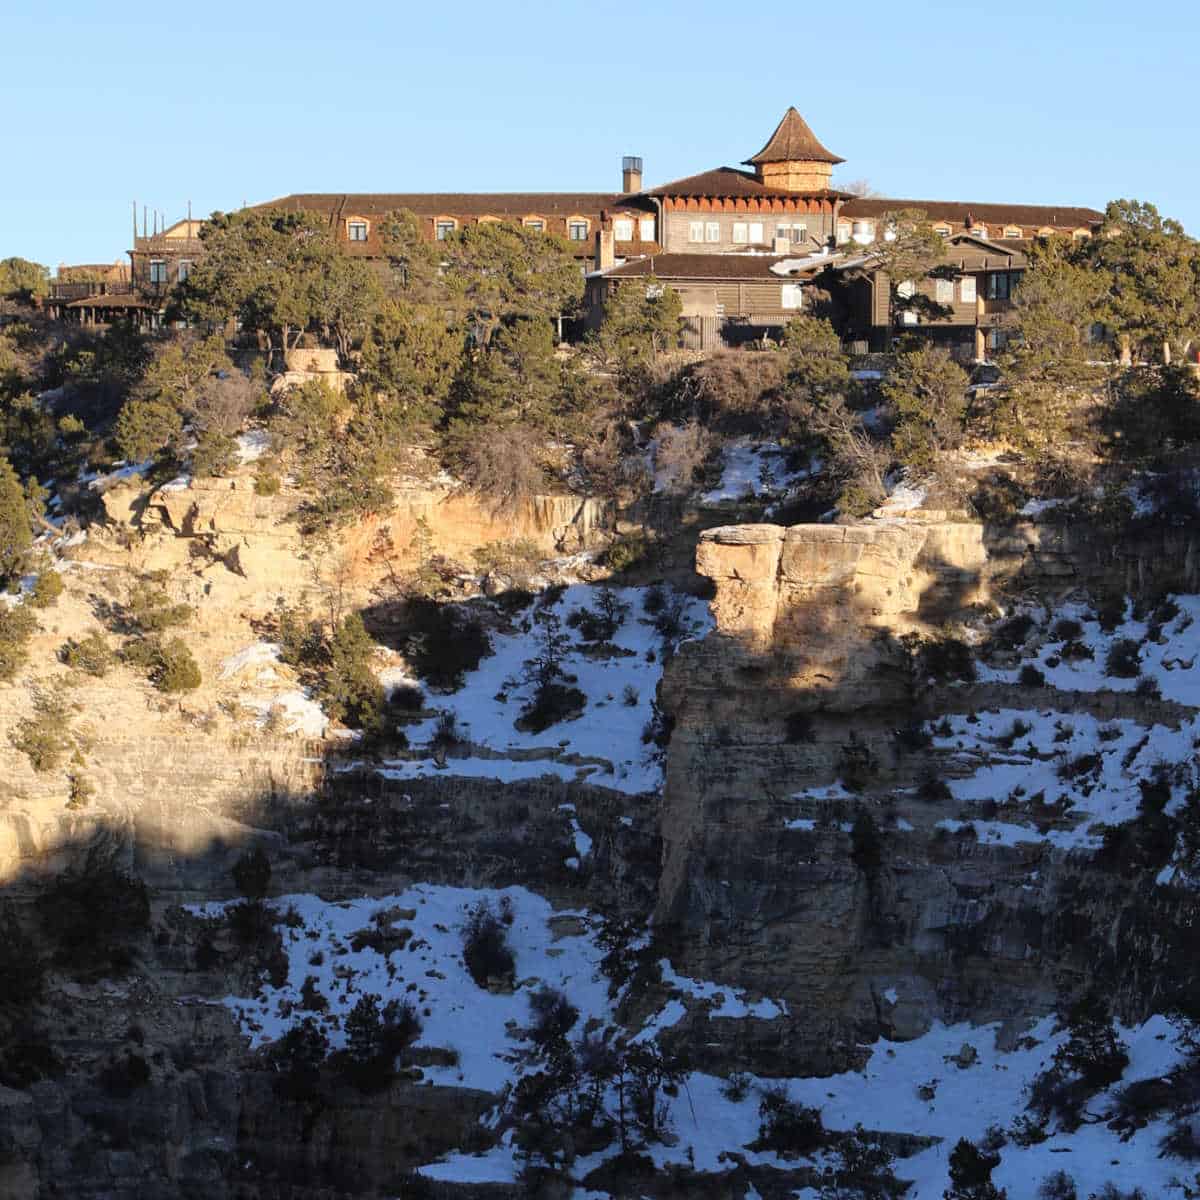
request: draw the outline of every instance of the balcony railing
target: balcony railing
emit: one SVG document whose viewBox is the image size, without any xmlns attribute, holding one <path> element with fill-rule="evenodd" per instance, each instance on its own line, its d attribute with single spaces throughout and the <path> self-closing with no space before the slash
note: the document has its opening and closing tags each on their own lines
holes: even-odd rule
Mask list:
<svg viewBox="0 0 1200 1200">
<path fill-rule="evenodd" d="M 134 243 L 135 252 L 155 254 L 196 255 L 203 249 L 203 242 L 198 237 L 167 237 L 163 235 L 152 235 L 144 237 L 136 237 Z"/>
<path fill-rule="evenodd" d="M 51 282 L 49 286 L 49 300 L 70 301 L 94 296 L 117 295 L 130 295 L 136 290 L 130 282 L 86 281 L 88 282 Z"/>
</svg>

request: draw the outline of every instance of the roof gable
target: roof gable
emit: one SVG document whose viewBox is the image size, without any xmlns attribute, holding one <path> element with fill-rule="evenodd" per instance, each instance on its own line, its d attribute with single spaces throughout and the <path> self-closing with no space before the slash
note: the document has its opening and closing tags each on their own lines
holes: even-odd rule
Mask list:
<svg viewBox="0 0 1200 1200">
<path fill-rule="evenodd" d="M 817 138 L 807 123 L 793 105 L 786 112 L 768 141 L 758 153 L 744 161 L 748 165 L 780 162 L 809 161 L 837 164 L 846 161 L 828 150 Z"/>
</svg>

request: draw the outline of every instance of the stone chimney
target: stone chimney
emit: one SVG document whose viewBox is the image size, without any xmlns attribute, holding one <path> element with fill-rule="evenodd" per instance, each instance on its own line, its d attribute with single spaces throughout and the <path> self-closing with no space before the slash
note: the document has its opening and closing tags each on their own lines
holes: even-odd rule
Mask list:
<svg viewBox="0 0 1200 1200">
<path fill-rule="evenodd" d="M 596 233 L 595 250 L 595 270 L 600 271 L 605 271 L 615 266 L 615 253 L 614 234 L 611 229 L 601 229 Z"/>
<path fill-rule="evenodd" d="M 636 193 L 642 191 L 643 167 L 642 157 L 633 156 L 624 156 L 622 162 L 622 194 Z"/>
</svg>

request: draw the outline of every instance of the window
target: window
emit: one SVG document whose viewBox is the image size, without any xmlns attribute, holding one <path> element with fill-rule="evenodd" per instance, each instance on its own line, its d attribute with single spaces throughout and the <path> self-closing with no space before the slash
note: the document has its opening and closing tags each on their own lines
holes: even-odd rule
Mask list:
<svg viewBox="0 0 1200 1200">
<path fill-rule="evenodd" d="M 707 222 L 705 226 L 705 241 L 708 243 L 719 243 L 721 240 L 721 229 L 720 222 Z"/>
<path fill-rule="evenodd" d="M 177 277 L 179 282 L 184 282 L 189 277 L 192 264 L 190 260 L 178 260 Z"/>
<path fill-rule="evenodd" d="M 965 276 L 960 283 L 960 298 L 963 303 L 975 303 L 977 299 L 977 282 L 975 276 Z"/>
<path fill-rule="evenodd" d="M 615 240 L 619 242 L 628 242 L 633 240 L 634 224 L 632 218 L 621 218 L 615 220 L 613 226 Z"/>
<path fill-rule="evenodd" d="M 436 222 L 435 226 L 436 236 L 437 240 L 444 240 L 456 231 L 457 223 L 453 218 L 439 218 Z"/>
<path fill-rule="evenodd" d="M 656 222 L 654 217 L 644 217 L 639 220 L 639 237 L 642 242 L 651 242 L 655 241 L 656 235 Z"/>
<path fill-rule="evenodd" d="M 545 222 L 540 218 L 526 218 L 523 222 L 524 227 L 534 232 L 541 233 L 545 231 Z"/>
<path fill-rule="evenodd" d="M 932 226 L 935 233 L 942 237 L 947 238 L 951 235 L 952 231 L 951 227 L 945 223 Z"/>
<path fill-rule="evenodd" d="M 970 232 L 973 236 L 985 239 L 989 236 L 988 226 L 984 225 L 978 225 L 978 224 L 971 227 Z"/>
<path fill-rule="evenodd" d="M 904 280 L 897 287 L 897 295 L 901 298 L 906 300 L 912 298 L 916 293 L 916 286 L 914 281 L 910 280 Z"/>
<path fill-rule="evenodd" d="M 1075 229 L 1072 233 L 1072 239 L 1078 241 L 1085 240 L 1091 237 L 1091 234 L 1089 230 L 1080 228 L 1081 229 Z"/>
<path fill-rule="evenodd" d="M 167 270 L 165 260 L 155 259 L 150 261 L 149 266 L 149 279 L 151 284 L 165 284 L 167 281 Z"/>
<path fill-rule="evenodd" d="M 802 307 L 802 285 L 798 283 L 784 283 L 781 288 L 781 308 L 786 309 L 797 310 Z"/>
<path fill-rule="evenodd" d="M 568 238 L 572 241 L 586 241 L 588 237 L 589 225 L 587 221 L 583 219 L 573 219 L 568 222 Z"/>
<path fill-rule="evenodd" d="M 955 291 L 953 281 L 946 279 L 937 279 L 935 282 L 935 298 L 938 303 L 943 304 L 953 304 Z"/>
<path fill-rule="evenodd" d="M 753 222 L 749 224 L 749 243 L 756 245 L 761 245 L 764 241 L 764 227 L 762 222 Z"/>
<path fill-rule="evenodd" d="M 838 222 L 837 229 L 836 240 L 839 245 L 849 242 L 851 238 L 851 227 L 849 223 L 845 222 Z"/>
<path fill-rule="evenodd" d="M 987 275 L 985 296 L 989 300 L 1006 300 L 1010 299 L 1011 279 L 1009 272 L 994 272 Z"/>
<path fill-rule="evenodd" d="M 747 223 L 741 222 L 735 222 L 732 227 L 732 241 L 736 244 L 746 244 L 748 239 L 748 227 Z"/>
<path fill-rule="evenodd" d="M 368 237 L 368 224 L 365 220 L 353 219 L 347 222 L 348 239 L 352 242 L 366 242 Z"/>
<path fill-rule="evenodd" d="M 1013 226 L 1005 226 L 1002 236 L 1006 239 L 1019 239 L 1023 237 L 1023 232 L 1022 228 Z"/>
<path fill-rule="evenodd" d="M 664 294 L 664 285 L 660 284 L 655 284 L 646 286 L 645 293 L 646 300 L 656 300 L 661 298 Z"/>
<path fill-rule="evenodd" d="M 796 223 L 788 224 L 777 224 L 776 231 L 776 237 L 788 240 L 797 245 L 805 243 L 807 239 L 807 226 L 803 223 Z"/>
<path fill-rule="evenodd" d="M 704 223 L 701 221 L 690 221 L 688 229 L 688 241 L 692 243 L 698 243 L 703 242 L 704 236 Z"/>
</svg>

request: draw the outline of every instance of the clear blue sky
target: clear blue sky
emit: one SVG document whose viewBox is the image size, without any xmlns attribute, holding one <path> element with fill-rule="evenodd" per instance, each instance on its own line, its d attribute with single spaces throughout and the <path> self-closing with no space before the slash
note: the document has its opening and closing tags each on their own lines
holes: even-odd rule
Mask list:
<svg viewBox="0 0 1200 1200">
<path fill-rule="evenodd" d="M 641 154 L 648 184 L 739 161 L 757 150 L 789 103 L 797 106 L 827 145 L 847 159 L 841 180 L 864 178 L 883 194 L 906 197 L 1102 205 L 1119 195 L 1148 200 L 1200 232 L 1200 123 L 1197 112 L 1200 5 L 1177 0 L 1142 6 L 1105 0 L 1015 0 L 995 7 L 935 1 L 750 6 L 694 0 L 641 5 L 351 2 L 152 4 L 60 2 L 10 4 L 0 14 L 0 90 L 6 178 L 0 184 L 0 257 L 15 253 L 47 263 L 113 260 L 129 248 L 132 199 L 179 219 L 191 199 L 196 215 L 300 191 L 618 190 L 621 154 Z"/>
</svg>

